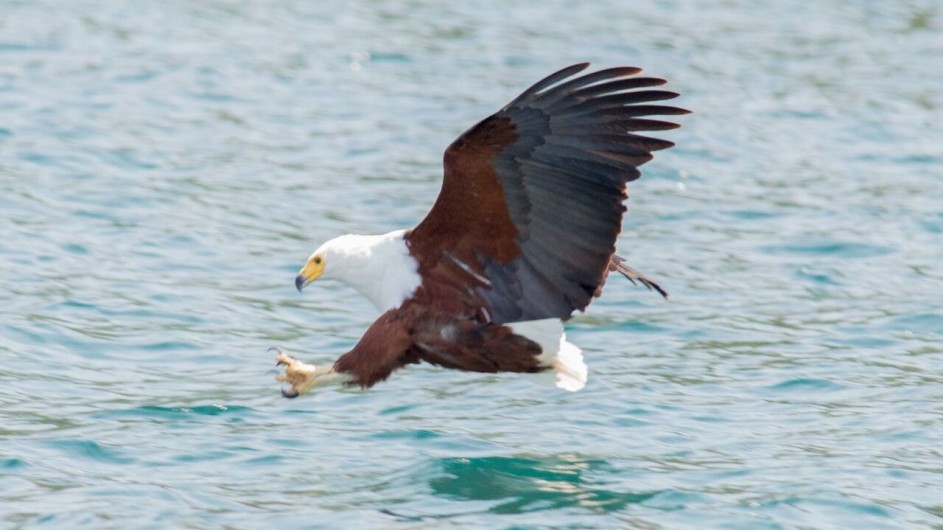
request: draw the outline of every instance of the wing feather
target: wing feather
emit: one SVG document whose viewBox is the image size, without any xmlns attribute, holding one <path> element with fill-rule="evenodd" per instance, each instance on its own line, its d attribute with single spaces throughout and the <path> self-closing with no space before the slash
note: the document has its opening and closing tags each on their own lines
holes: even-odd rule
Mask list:
<svg viewBox="0 0 943 530">
<path fill-rule="evenodd" d="M 407 235 L 411 250 L 420 262 L 420 271 L 429 282 L 457 282 L 478 293 L 478 299 L 495 322 L 503 323 L 552 317 L 568 319 L 575 310 L 583 310 L 604 282 L 612 261 L 625 207 L 626 183 L 639 177 L 638 167 L 652 159 L 652 152 L 675 145 L 669 141 L 635 133 L 678 128 L 678 124 L 648 117 L 687 114 L 686 109 L 651 103 L 676 98 L 676 92 L 650 88 L 665 85 L 664 79 L 637 76 L 642 70 L 632 67 L 611 68 L 575 77 L 589 65 L 585 62 L 558 71 L 530 87 L 496 114 L 475 125 L 450 145 L 445 154 L 445 176 L 439 197 L 427 217 Z M 471 266 L 473 273 L 443 266 L 446 253 Z"/>
</svg>

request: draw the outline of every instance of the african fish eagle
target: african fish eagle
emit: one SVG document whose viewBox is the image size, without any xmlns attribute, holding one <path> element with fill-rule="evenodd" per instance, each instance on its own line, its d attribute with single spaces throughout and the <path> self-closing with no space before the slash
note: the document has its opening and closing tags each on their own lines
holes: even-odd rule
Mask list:
<svg viewBox="0 0 943 530">
<path fill-rule="evenodd" d="M 636 133 L 674 129 L 680 125 L 648 117 L 687 114 L 685 109 L 651 103 L 678 97 L 674 92 L 649 88 L 667 83 L 659 78 L 638 76 L 641 68 L 617 67 L 573 77 L 589 66 L 588 62 L 567 67 L 538 82 L 496 113 L 467 130 L 445 150 L 442 188 L 429 214 L 415 227 L 374 236 L 344 235 L 322 244 L 308 259 L 294 282 L 299 290 L 318 278 L 342 280 L 355 288 L 383 312 L 352 349 L 329 366 L 317 366 L 298 361 L 279 350 L 276 360 L 285 369 L 276 378 L 291 385 L 282 394 L 292 398 L 330 380 L 366 388 L 388 378 L 395 369 L 423 361 L 446 368 L 479 372 L 536 372 L 554 369 L 558 387 L 575 391 L 585 384 L 587 373 L 581 350 L 566 340 L 562 323 L 599 296 L 609 272 L 617 272 L 668 297 L 665 291 L 614 254 L 625 208 L 626 183 L 640 177 L 638 167 L 652 159 L 652 152 L 675 144 Z"/>
</svg>

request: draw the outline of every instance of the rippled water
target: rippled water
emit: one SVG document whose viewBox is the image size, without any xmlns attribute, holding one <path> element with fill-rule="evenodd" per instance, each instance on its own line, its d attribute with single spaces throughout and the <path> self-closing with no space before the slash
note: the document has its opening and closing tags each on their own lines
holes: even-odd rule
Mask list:
<svg viewBox="0 0 943 530">
<path fill-rule="evenodd" d="M 643 2 L 469 4 L 408 2 L 197 1 L 139 2 L 4 0 L 0 9 L 0 528 L 872 528 L 943 527 L 943 76 L 943 26 L 939 2 Z M 569 325 L 570 338 L 586 350 L 592 377 L 584 392 L 564 394 L 534 377 L 475 375 L 414 366 L 368 392 L 329 388 L 293 402 L 278 397 L 269 347 L 277 344 L 306 359 L 324 363 L 349 347 L 374 317 L 370 307 L 345 286 L 318 283 L 299 296 L 292 275 L 319 241 L 344 232 L 380 232 L 416 223 L 438 192 L 441 152 L 454 136 L 545 74 L 579 60 L 643 66 L 684 94 L 678 103 L 695 111 L 671 137 L 679 146 L 659 156 L 634 185 L 620 251 L 671 291 L 670 303 L 626 283 L 611 283 L 605 296 Z"/>
</svg>

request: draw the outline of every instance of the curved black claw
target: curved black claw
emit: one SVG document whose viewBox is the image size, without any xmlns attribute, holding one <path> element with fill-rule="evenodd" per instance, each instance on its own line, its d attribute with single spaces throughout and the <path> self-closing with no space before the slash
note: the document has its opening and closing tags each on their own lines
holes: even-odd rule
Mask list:
<svg viewBox="0 0 943 530">
<path fill-rule="evenodd" d="M 267 349 L 267 352 L 274 352 L 278 354 L 284 355 L 285 353 L 283 349 L 277 346 L 274 346 Z M 280 359 L 276 364 L 276 368 L 277 368 L 283 365 L 288 364 Z"/>
<path fill-rule="evenodd" d="M 291 399 L 296 398 L 300 395 L 297 391 L 291 390 L 287 391 L 284 389 L 281 390 L 281 394 L 284 398 L 288 398 Z"/>
</svg>

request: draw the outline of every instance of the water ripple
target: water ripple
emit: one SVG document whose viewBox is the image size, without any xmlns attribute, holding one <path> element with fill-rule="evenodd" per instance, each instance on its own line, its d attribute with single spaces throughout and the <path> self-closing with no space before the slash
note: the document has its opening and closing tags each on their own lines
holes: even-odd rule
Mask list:
<svg viewBox="0 0 943 530">
<path fill-rule="evenodd" d="M 943 395 L 943 223 L 941 187 L 943 100 L 931 59 L 941 57 L 940 7 L 924 2 L 632 3 L 505 3 L 499 7 L 466 3 L 326 2 L 126 2 L 4 1 L 0 59 L 0 528 L 771 528 L 932 528 L 943 524 L 940 418 Z M 598 67 L 638 63 L 682 93 L 679 104 L 695 111 L 671 137 L 678 145 L 646 165 L 631 194 L 619 251 L 671 292 L 670 303 L 628 283 L 610 282 L 604 296 L 570 322 L 567 336 L 585 350 L 591 381 L 579 394 L 560 394 L 544 378 L 460 373 L 412 366 L 370 392 L 332 388 L 292 402 L 279 397 L 269 347 L 278 345 L 310 361 L 328 363 L 357 340 L 375 313 L 352 289 L 326 282 L 295 293 L 292 276 L 316 244 L 339 233 L 388 231 L 420 220 L 438 193 L 443 148 L 462 131 L 555 67 L 589 59 Z"/>
</svg>

